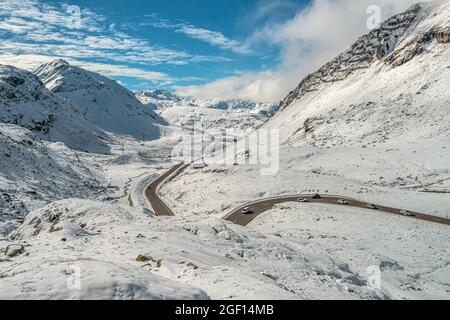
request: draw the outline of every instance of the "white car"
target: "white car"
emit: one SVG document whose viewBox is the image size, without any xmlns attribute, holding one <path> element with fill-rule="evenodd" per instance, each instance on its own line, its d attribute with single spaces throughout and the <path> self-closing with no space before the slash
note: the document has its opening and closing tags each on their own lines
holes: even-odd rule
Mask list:
<svg viewBox="0 0 450 320">
<path fill-rule="evenodd" d="M 340 205 L 349 205 L 350 204 L 347 200 L 341 199 L 339 199 L 337 203 Z"/>
<path fill-rule="evenodd" d="M 300 198 L 296 201 L 300 203 L 305 203 L 309 202 L 309 200 L 305 198 Z"/>
<path fill-rule="evenodd" d="M 253 214 L 255 212 L 252 210 L 248 207 L 247 207 L 242 210 L 242 214 L 247 215 Z"/>
<path fill-rule="evenodd" d="M 376 205 L 372 204 L 367 204 L 367 208 L 370 209 L 377 210 L 378 208 Z"/>
<path fill-rule="evenodd" d="M 401 210 L 400 213 L 402 215 L 410 217 L 414 217 L 415 215 L 415 214 L 407 210 Z"/>
</svg>

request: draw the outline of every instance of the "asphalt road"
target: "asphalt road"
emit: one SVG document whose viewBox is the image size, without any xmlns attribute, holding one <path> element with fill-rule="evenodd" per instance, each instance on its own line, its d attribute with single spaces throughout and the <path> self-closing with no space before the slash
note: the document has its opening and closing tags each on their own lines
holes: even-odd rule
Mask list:
<svg viewBox="0 0 450 320">
<path fill-rule="evenodd" d="M 413 219 L 437 223 L 446 225 L 450 225 L 450 219 L 443 218 L 411 211 L 414 215 L 413 217 L 404 216 L 399 212 L 403 209 L 393 208 L 375 204 L 378 209 L 367 209 L 367 202 L 363 202 L 352 198 L 328 195 L 321 195 L 321 199 L 313 199 L 313 195 L 302 194 L 302 195 L 280 197 L 260 200 L 243 205 L 233 211 L 224 217 L 224 219 L 245 227 L 259 215 L 266 211 L 273 209 L 274 205 L 289 202 L 297 202 L 299 198 L 303 198 L 308 199 L 309 203 L 316 204 L 323 204 L 362 208 L 366 209 L 368 214 L 380 212 L 397 215 L 407 219 Z M 337 201 L 343 199 L 348 201 L 349 205 L 339 205 Z M 248 208 L 254 213 L 245 215 L 242 212 L 244 208 Z"/>
<path fill-rule="evenodd" d="M 180 173 L 184 168 L 181 167 L 188 167 L 183 163 L 181 163 L 176 165 L 155 180 L 146 188 L 145 193 L 146 197 L 150 203 L 153 209 L 157 216 L 174 216 L 173 212 L 158 195 L 158 191 L 162 185 L 169 177 L 180 169 Z"/>
<path fill-rule="evenodd" d="M 399 212 L 403 209 L 389 207 L 376 204 L 377 209 L 368 209 L 367 204 L 369 203 L 346 197 L 335 195 L 321 195 L 321 199 L 313 199 L 313 195 L 309 194 L 301 194 L 299 195 L 274 197 L 251 202 L 241 206 L 225 216 L 223 219 L 227 220 L 242 226 L 246 226 L 259 215 L 271 209 L 277 204 L 292 202 L 297 202 L 299 198 L 308 199 L 308 203 L 315 204 L 323 204 L 345 206 L 338 204 L 338 200 L 342 199 L 348 201 L 348 207 L 353 207 L 366 209 L 368 214 L 375 213 L 386 213 L 396 215 L 408 219 L 413 219 L 447 225 L 450 225 L 450 219 L 434 216 L 412 211 L 409 211 L 415 215 L 411 217 L 403 215 Z M 158 216 L 174 216 L 174 212 L 170 209 L 158 195 L 159 189 L 168 178 L 173 177 L 189 166 L 189 164 L 179 163 L 151 183 L 146 189 L 145 194 L 152 207 Z M 242 214 L 243 208 L 248 208 L 254 213 L 250 214 Z"/>
</svg>

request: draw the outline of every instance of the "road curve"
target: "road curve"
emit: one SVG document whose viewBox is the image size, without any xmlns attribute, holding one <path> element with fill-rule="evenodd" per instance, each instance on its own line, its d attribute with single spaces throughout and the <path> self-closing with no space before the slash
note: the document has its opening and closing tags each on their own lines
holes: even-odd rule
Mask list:
<svg viewBox="0 0 450 320">
<path fill-rule="evenodd" d="M 176 165 L 163 174 L 155 180 L 147 187 L 145 191 L 145 195 L 152 207 L 154 211 L 157 216 L 174 216 L 173 212 L 158 195 L 158 192 L 164 182 L 176 172 L 181 172 L 184 168 L 189 166 L 182 163 Z"/>
<path fill-rule="evenodd" d="M 401 209 L 374 204 L 378 209 L 368 209 L 366 202 L 347 197 L 335 195 L 321 195 L 321 199 L 313 199 L 313 195 L 309 194 L 298 194 L 300 195 L 283 196 L 268 198 L 255 201 L 242 205 L 225 216 L 223 219 L 245 227 L 258 216 L 263 213 L 271 209 L 277 204 L 292 202 L 297 202 L 299 198 L 307 199 L 308 203 L 315 204 L 339 205 L 337 201 L 341 199 L 349 201 L 347 207 L 365 208 L 369 212 L 382 212 L 400 216 L 406 219 L 413 219 L 437 223 L 445 225 L 450 225 L 450 219 L 425 214 L 411 211 L 415 215 L 412 217 L 405 216 L 400 213 Z M 174 216 L 174 213 L 159 196 L 158 192 L 162 185 L 170 178 L 183 171 L 189 164 L 179 163 L 151 183 L 145 190 L 145 195 L 153 208 L 157 216 Z M 245 215 L 242 212 L 244 208 L 248 208 L 254 213 Z"/>
<path fill-rule="evenodd" d="M 414 215 L 413 217 L 409 217 L 405 216 L 400 213 L 401 209 L 374 204 L 379 209 L 367 209 L 367 202 L 363 202 L 355 199 L 333 195 L 321 195 L 321 199 L 313 199 L 313 195 L 301 194 L 302 195 L 288 196 L 283 196 L 264 199 L 248 203 L 241 206 L 225 216 L 224 219 L 245 227 L 259 215 L 266 211 L 273 209 L 274 205 L 289 202 L 297 202 L 299 198 L 308 199 L 308 203 L 317 204 L 339 205 L 337 201 L 341 199 L 349 201 L 347 207 L 353 207 L 366 209 L 369 212 L 382 212 L 397 215 L 405 218 L 414 219 L 448 225 L 450 225 L 450 219 L 420 213 L 411 211 Z M 242 212 L 244 208 L 248 208 L 254 213 L 245 215 Z"/>
</svg>

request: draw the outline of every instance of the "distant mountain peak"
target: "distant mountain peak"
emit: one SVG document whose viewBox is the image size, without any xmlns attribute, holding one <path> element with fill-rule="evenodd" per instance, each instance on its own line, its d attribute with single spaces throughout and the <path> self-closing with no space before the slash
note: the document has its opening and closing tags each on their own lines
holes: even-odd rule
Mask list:
<svg viewBox="0 0 450 320">
<path fill-rule="evenodd" d="M 246 110 L 257 109 L 261 107 L 266 107 L 271 108 L 275 105 L 271 103 L 259 103 L 254 101 L 241 99 L 206 99 L 201 97 L 189 96 L 178 96 L 175 92 L 162 89 L 157 89 L 155 90 L 145 90 L 136 92 L 136 97 L 144 104 L 155 107 L 158 109 L 162 109 L 179 106 L 197 107 L 211 108 L 209 109 L 232 110 Z"/>
<path fill-rule="evenodd" d="M 119 87 L 117 83 L 98 74 L 91 72 L 70 64 L 66 61 L 61 59 L 57 59 L 39 66 L 34 72 L 43 82 L 50 91 L 55 92 L 68 92 L 86 89 L 99 89 L 105 86 L 106 81 L 112 86 Z"/>
<path fill-rule="evenodd" d="M 62 59 L 59 58 L 54 60 L 47 64 L 50 64 L 48 65 L 61 66 L 66 66 L 71 65 L 66 60 Z"/>
</svg>

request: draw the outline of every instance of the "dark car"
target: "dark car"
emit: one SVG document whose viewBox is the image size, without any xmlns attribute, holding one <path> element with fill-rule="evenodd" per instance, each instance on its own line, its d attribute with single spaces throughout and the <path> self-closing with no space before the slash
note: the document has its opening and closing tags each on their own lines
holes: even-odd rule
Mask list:
<svg viewBox="0 0 450 320">
<path fill-rule="evenodd" d="M 367 204 L 367 208 L 370 209 L 377 210 L 378 208 L 376 205 L 372 204 L 368 203 L 370 204 Z"/>
<path fill-rule="evenodd" d="M 414 217 L 415 215 L 414 213 L 408 210 L 402 210 L 401 209 L 400 214 L 408 217 Z"/>
</svg>

